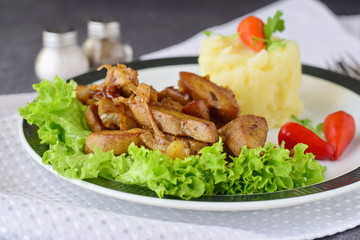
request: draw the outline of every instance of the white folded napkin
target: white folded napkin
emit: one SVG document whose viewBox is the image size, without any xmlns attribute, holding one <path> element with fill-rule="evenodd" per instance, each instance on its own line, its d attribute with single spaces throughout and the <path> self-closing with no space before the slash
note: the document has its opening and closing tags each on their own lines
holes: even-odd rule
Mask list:
<svg viewBox="0 0 360 240">
<path fill-rule="evenodd" d="M 326 63 L 329 59 L 335 58 L 347 52 L 351 53 L 360 61 L 360 38 L 355 37 L 358 33 L 351 34 L 341 23 L 336 15 L 321 2 L 316 0 L 282 0 L 274 3 L 247 15 L 254 15 L 260 18 L 264 21 L 269 17 L 273 16 L 277 10 L 283 11 L 283 17 L 285 21 L 285 32 L 275 34 L 280 37 L 297 41 L 301 51 L 302 59 L 302 63 L 323 68 L 327 68 Z M 142 56 L 141 59 L 159 58 L 181 56 L 191 56 L 198 55 L 201 39 L 206 37 L 204 33 L 200 32 L 191 38 L 183 42 L 167 48 Z M 226 35 L 236 33 L 237 25 L 246 16 L 242 16 L 222 25 L 208 28 L 203 30 L 210 30 L 214 32 Z M 344 18 L 349 22 L 356 23 L 360 22 L 360 16 L 356 16 L 356 19 Z M 360 32 L 360 23 L 358 26 Z"/>
<path fill-rule="evenodd" d="M 343 26 L 350 34 L 354 36 L 358 39 L 360 40 L 360 14 L 358 15 L 353 15 L 343 16 L 339 16 L 339 19 Z"/>
</svg>

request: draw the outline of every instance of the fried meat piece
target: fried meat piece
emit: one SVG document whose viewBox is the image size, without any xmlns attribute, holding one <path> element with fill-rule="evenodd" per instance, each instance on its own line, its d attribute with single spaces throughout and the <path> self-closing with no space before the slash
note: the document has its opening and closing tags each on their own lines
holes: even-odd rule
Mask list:
<svg viewBox="0 0 360 240">
<path fill-rule="evenodd" d="M 115 155 L 126 153 L 130 144 L 134 143 L 138 146 L 145 146 L 151 149 L 157 149 L 164 153 L 172 158 L 183 158 L 187 156 L 197 154 L 202 148 L 218 141 L 221 135 L 227 150 L 235 155 L 239 154 L 243 145 L 252 148 L 264 145 L 267 136 L 268 128 L 265 118 L 252 115 L 239 116 L 240 108 L 231 90 L 217 85 L 205 77 L 186 72 L 180 72 L 179 89 L 170 87 L 158 92 L 148 84 L 138 82 L 138 72 L 121 64 L 116 66 L 104 65 L 98 69 L 104 68 L 108 70 L 105 81 L 101 84 L 96 84 L 88 86 L 77 86 L 77 97 L 83 104 L 91 104 L 86 111 L 86 120 L 92 132 L 86 140 L 84 148 L 85 153 L 93 152 L 95 145 L 103 151 L 113 150 Z"/>
<path fill-rule="evenodd" d="M 108 64 L 106 64 L 99 67 L 98 70 L 105 68 L 107 69 L 107 72 L 106 77 L 104 83 L 106 85 L 114 85 L 118 86 L 122 94 L 122 95 L 127 97 L 131 95 L 134 91 L 136 86 L 139 84 L 138 77 L 138 73 L 137 71 L 126 66 L 122 64 L 117 64 L 116 66 L 112 66 Z"/>
<path fill-rule="evenodd" d="M 201 118 L 201 119 L 210 120 L 210 117 L 209 110 L 206 104 L 203 100 L 194 100 L 190 102 L 182 108 L 182 112 L 186 114 Z"/>
<path fill-rule="evenodd" d="M 76 97 L 79 101 L 85 105 L 91 105 L 95 103 L 95 99 L 94 101 L 91 91 L 88 86 L 84 85 L 78 85 L 75 90 L 76 92 Z"/>
<path fill-rule="evenodd" d="M 182 93 L 177 89 L 176 89 L 173 87 L 167 87 L 158 93 L 158 97 L 160 101 L 165 98 L 170 98 L 178 102 L 183 105 L 185 105 L 191 101 L 190 96 L 187 94 Z"/>
<path fill-rule="evenodd" d="M 208 145 L 207 143 L 197 141 L 190 138 L 182 137 L 176 137 L 168 134 L 163 137 L 155 135 L 153 131 L 135 128 L 127 131 L 115 130 L 109 130 L 94 132 L 87 137 L 84 150 L 85 153 L 92 153 L 95 146 L 100 148 L 104 152 L 112 150 L 115 156 L 127 152 L 129 145 L 133 143 L 138 146 L 145 146 L 151 149 L 157 149 L 172 158 L 178 158 L 182 159 L 190 155 L 196 154 L 204 147 Z"/>
<path fill-rule="evenodd" d="M 98 114 L 98 106 L 96 105 L 92 105 L 88 106 L 86 111 L 85 114 L 85 118 L 88 126 L 91 131 L 93 132 L 105 130 L 107 129 L 103 124 Z"/>
<path fill-rule="evenodd" d="M 191 137 L 199 141 L 210 143 L 218 142 L 218 135 L 216 127 L 214 123 L 209 121 L 185 114 L 157 106 L 148 106 L 150 110 L 152 116 L 156 124 L 161 131 L 177 136 L 186 136 Z M 130 104 L 129 106 L 139 124 L 148 128 L 152 127 L 150 120 L 145 107 L 141 104 Z"/>
<path fill-rule="evenodd" d="M 129 130 L 125 131 L 117 130 L 109 130 L 94 132 L 90 133 L 86 140 L 84 151 L 86 153 L 92 153 L 95 146 L 100 148 L 104 152 L 108 151 L 113 150 L 114 155 L 119 155 L 123 153 L 126 153 L 130 144 L 133 143 L 136 145 L 141 145 L 142 143 L 140 136 L 145 130 L 136 128 Z"/>
<path fill-rule="evenodd" d="M 158 136 L 152 131 L 146 131 L 140 135 L 140 139 L 141 138 L 145 146 L 151 149 L 157 149 L 164 153 L 172 158 L 178 158 L 182 159 L 190 155 L 194 155 L 198 153 L 202 148 L 208 145 L 207 143 L 198 141 L 187 137 L 177 137 L 167 134 L 163 137 Z"/>
<path fill-rule="evenodd" d="M 157 102 L 156 105 L 169 109 L 179 112 L 181 112 L 184 106 L 180 103 L 172 99 L 172 98 L 167 97 L 162 99 L 160 100 L 162 101 Z"/>
<path fill-rule="evenodd" d="M 126 108 L 125 104 L 115 105 L 112 99 L 105 97 L 98 101 L 98 113 L 101 120 L 104 126 L 109 129 L 114 129 L 112 130 L 118 129 L 125 130 L 135 128 L 137 127 L 136 123 L 126 112 Z"/>
<path fill-rule="evenodd" d="M 237 117 L 240 113 L 240 109 L 238 104 L 232 91 L 229 89 L 219 86 L 212 82 L 206 77 L 203 77 L 193 73 L 185 72 L 180 72 L 180 79 L 178 82 L 179 87 L 181 92 L 189 94 L 192 99 L 200 99 L 204 101 L 209 108 L 211 116 L 212 115 L 217 119 L 222 121 L 226 123 Z"/>
<path fill-rule="evenodd" d="M 243 115 L 233 120 L 220 129 L 219 130 L 219 135 L 223 138 L 224 142 L 234 155 L 239 155 L 242 146 L 246 146 L 249 148 L 255 148 L 261 146 L 263 146 L 267 138 L 268 126 L 265 118 L 250 114 L 248 115 Z"/>
</svg>

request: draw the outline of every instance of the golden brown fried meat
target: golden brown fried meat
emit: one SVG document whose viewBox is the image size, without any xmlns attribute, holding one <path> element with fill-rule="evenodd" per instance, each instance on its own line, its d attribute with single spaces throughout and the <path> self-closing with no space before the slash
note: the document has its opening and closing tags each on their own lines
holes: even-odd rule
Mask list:
<svg viewBox="0 0 360 240">
<path fill-rule="evenodd" d="M 107 74 L 104 83 L 106 85 L 114 85 L 118 86 L 123 96 L 128 97 L 135 91 L 136 87 L 139 83 L 138 78 L 138 73 L 137 71 L 126 66 L 122 64 L 117 64 L 116 66 L 112 66 L 108 64 L 106 64 L 99 67 L 98 70 L 105 68 L 107 69 Z"/>
<path fill-rule="evenodd" d="M 185 136 L 190 137 L 199 141 L 210 143 L 218 142 L 218 135 L 215 124 L 213 122 L 202 119 L 185 114 L 173 111 L 156 106 L 150 106 L 150 109 L 153 115 L 156 122 L 161 130 L 167 133 L 177 136 Z"/>
<path fill-rule="evenodd" d="M 167 97 L 162 99 L 160 100 L 162 101 L 157 102 L 156 105 L 159 106 L 169 109 L 179 112 L 181 112 L 184 106 L 178 102 L 172 99 L 172 98 Z"/>
<path fill-rule="evenodd" d="M 166 134 L 162 137 L 155 135 L 153 131 L 146 131 L 140 135 L 140 137 L 145 146 L 151 149 L 157 149 L 172 158 L 178 158 L 182 159 L 190 155 L 194 155 L 198 153 L 202 148 L 209 144 L 203 142 L 197 141 L 191 138 L 183 137 L 176 137 L 172 135 Z"/>
<path fill-rule="evenodd" d="M 95 146 L 99 147 L 104 152 L 108 151 L 113 150 L 114 155 L 119 155 L 123 153 L 126 153 L 130 144 L 133 143 L 139 146 L 142 142 L 139 136 L 145 131 L 142 129 L 132 129 L 127 131 L 115 130 L 109 130 L 94 132 L 90 133 L 86 140 L 84 151 L 86 153 L 92 153 Z"/>
<path fill-rule="evenodd" d="M 153 131 L 135 128 L 127 131 L 114 130 L 109 130 L 94 132 L 87 137 L 85 147 L 84 149 L 85 153 L 92 153 L 95 146 L 99 148 L 104 152 L 113 150 L 115 156 L 127 152 L 129 146 L 132 142 L 138 146 L 145 146 L 153 150 L 157 149 L 172 158 L 178 158 L 182 159 L 190 155 L 196 154 L 204 147 L 208 145 L 208 144 L 184 137 L 177 137 L 167 134 L 163 137 L 155 135 Z"/>
<path fill-rule="evenodd" d="M 142 83 L 137 86 L 137 87 L 134 91 L 135 97 L 131 98 L 127 102 L 128 105 L 132 112 L 135 119 L 139 124 L 143 126 L 145 125 L 141 124 L 142 119 L 146 119 L 148 124 L 144 127 L 147 127 L 153 130 L 156 135 L 160 137 L 164 137 L 163 133 L 159 128 L 155 121 L 152 113 L 150 110 L 149 105 L 152 104 L 156 104 L 158 100 L 157 99 L 157 92 L 150 86 L 146 84 Z"/>
<path fill-rule="evenodd" d="M 158 100 L 157 91 L 149 85 L 148 85 L 144 83 L 140 83 L 134 91 L 135 95 L 136 93 L 135 101 L 140 102 L 142 102 L 150 104 L 154 104 L 158 102 Z"/>
<path fill-rule="evenodd" d="M 140 137 L 145 146 L 149 148 L 150 149 L 157 149 L 162 152 L 166 152 L 165 151 L 167 147 L 170 143 L 170 141 L 167 137 L 166 139 L 166 135 L 162 136 L 159 136 L 155 134 L 154 133 L 152 130 L 146 130 L 148 131 L 143 131 L 145 132 L 141 134 Z"/>
<path fill-rule="evenodd" d="M 149 109 L 154 120 L 156 125 L 158 126 L 161 131 L 177 136 L 186 136 L 191 137 L 199 141 L 210 143 L 218 142 L 218 135 L 216 127 L 213 122 L 202 119 L 178 112 L 161 107 L 157 106 L 149 106 Z M 129 106 L 139 124 L 148 128 L 152 129 L 152 124 L 147 113 L 146 109 L 140 104 L 130 104 Z"/>
<path fill-rule="evenodd" d="M 107 97 L 104 97 L 98 101 L 98 113 L 100 118 L 102 122 L 106 128 L 116 130 L 114 129 L 119 129 L 120 124 L 121 120 L 120 111 L 119 107 L 115 105 L 111 99 Z"/>
<path fill-rule="evenodd" d="M 118 129 L 125 130 L 130 129 L 138 127 L 137 126 L 134 120 L 126 114 L 125 108 L 124 104 L 116 105 L 114 103 L 112 99 L 105 97 L 104 97 L 98 101 L 98 114 L 103 124 L 106 128 L 114 130 Z"/>
<path fill-rule="evenodd" d="M 91 91 L 88 86 L 84 85 L 78 85 L 75 90 L 76 92 L 76 96 L 79 101 L 85 105 L 91 105 L 95 103 L 95 102 L 92 95 Z"/>
<path fill-rule="evenodd" d="M 240 112 L 239 106 L 232 91 L 229 89 L 219 86 L 212 82 L 206 77 L 203 77 L 193 73 L 185 72 L 180 72 L 180 79 L 178 82 L 179 87 L 181 92 L 189 94 L 192 99 L 199 99 L 204 101 L 209 108 L 211 114 L 217 119 L 221 119 L 225 124 L 238 116 Z"/>
<path fill-rule="evenodd" d="M 101 84 L 86 86 L 79 86 L 77 90 L 77 98 L 85 104 L 93 104 L 87 109 L 86 117 L 89 127 L 93 132 L 88 136 L 84 149 L 86 153 L 91 153 L 96 145 L 103 151 L 113 150 L 115 155 L 127 152 L 128 146 L 133 142 L 137 145 L 145 146 L 151 149 L 157 149 L 173 158 L 181 158 L 198 153 L 204 147 L 218 141 L 220 135 L 224 140 L 224 147 L 235 155 L 239 154 L 242 146 L 253 148 L 263 145 L 266 140 L 268 128 L 266 119 L 253 115 L 244 115 L 239 117 L 240 109 L 231 90 L 218 86 L 207 78 L 192 73 L 180 72 L 179 90 L 172 87 L 167 88 L 159 93 L 150 86 L 144 83 L 138 83 L 137 74 L 135 70 L 128 68 L 124 65 L 119 64 L 116 66 L 104 65 L 100 67 L 108 70 L 105 81 Z M 216 126 L 224 126 L 218 130 Z M 120 129 L 121 130 L 103 130 L 106 129 Z"/>
<path fill-rule="evenodd" d="M 98 114 L 98 106 L 96 105 L 92 105 L 88 106 L 86 111 L 85 114 L 86 121 L 89 128 L 92 132 L 101 131 L 108 129 L 103 125 L 103 124 Z"/>
<path fill-rule="evenodd" d="M 242 146 L 246 146 L 250 148 L 255 148 L 261 146 L 263 146 L 267 138 L 268 126 L 265 118 L 250 114 L 248 115 L 243 115 L 231 121 L 219 130 L 219 135 L 223 138 L 224 142 L 234 155 L 239 155 Z"/>
<path fill-rule="evenodd" d="M 206 104 L 203 100 L 193 100 L 187 104 L 182 108 L 182 112 L 186 114 L 201 118 L 201 119 L 210 120 L 210 117 L 209 110 Z"/>
<path fill-rule="evenodd" d="M 120 87 L 116 85 L 101 83 L 103 84 L 93 84 L 88 86 L 89 90 L 90 90 L 91 96 L 94 101 L 97 101 L 104 97 L 113 98 L 115 98 L 121 95 L 120 88 Z"/>
<path fill-rule="evenodd" d="M 92 84 L 88 86 L 81 85 L 77 87 L 77 97 L 83 104 L 88 105 L 94 104 L 102 98 L 105 97 L 109 98 L 126 97 L 130 97 L 138 85 L 138 72 L 121 64 L 113 66 L 106 64 L 99 67 L 98 70 L 105 68 L 107 69 L 107 74 L 103 83 L 99 84 Z"/>
<path fill-rule="evenodd" d="M 158 93 L 158 95 L 159 101 L 160 101 L 165 98 L 170 98 L 178 102 L 183 105 L 185 105 L 191 101 L 190 97 L 188 94 L 182 93 L 177 89 L 176 89 L 173 87 L 167 87 Z"/>
</svg>

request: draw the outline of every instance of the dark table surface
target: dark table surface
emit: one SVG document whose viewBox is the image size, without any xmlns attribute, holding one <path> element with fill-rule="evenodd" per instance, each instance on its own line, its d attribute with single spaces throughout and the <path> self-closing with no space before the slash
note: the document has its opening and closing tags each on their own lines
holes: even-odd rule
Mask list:
<svg viewBox="0 0 360 240">
<path fill-rule="evenodd" d="M 48 27 L 60 25 L 69 25 L 75 27 L 78 33 L 78 39 L 80 44 L 85 40 L 87 19 L 98 16 L 107 16 L 116 17 L 121 23 L 122 37 L 133 46 L 135 59 L 143 55 L 181 42 L 209 27 L 222 24 L 273 2 L 272 0 L 249 0 L 245 1 L 239 0 L 185 0 L 181 1 L 159 0 L 108 0 L 96 1 L 74 0 L 14 0 L 8 1 L 0 0 L 0 94 L 20 93 L 33 91 L 31 85 L 37 81 L 34 71 L 34 63 L 36 55 L 42 47 L 42 31 Z M 360 0 L 322 0 L 336 15 L 347 15 L 360 14 Z M 360 226 L 346 231 L 322 239 L 360 239 Z"/>
</svg>

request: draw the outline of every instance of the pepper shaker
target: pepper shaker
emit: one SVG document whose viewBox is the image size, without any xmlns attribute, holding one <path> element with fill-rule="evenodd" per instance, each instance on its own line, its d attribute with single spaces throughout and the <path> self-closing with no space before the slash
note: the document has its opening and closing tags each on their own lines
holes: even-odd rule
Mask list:
<svg viewBox="0 0 360 240">
<path fill-rule="evenodd" d="M 73 27 L 62 26 L 59 27 L 47 29 L 42 33 L 43 41 L 43 47 L 36 57 L 35 68 L 35 73 L 40 80 L 46 79 L 51 81 L 56 75 L 64 79 L 69 79 L 86 72 L 89 70 L 89 64 L 87 59 L 77 42 L 77 34 Z"/>
<path fill-rule="evenodd" d="M 88 37 L 84 43 L 82 47 L 84 52 L 88 59 L 91 67 L 98 67 L 103 64 L 108 64 L 123 63 L 132 61 L 133 57 L 133 52 L 131 47 L 129 44 L 122 42 L 121 35 L 120 26 L 119 22 L 112 18 L 93 18 L 88 21 Z"/>
</svg>

